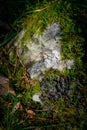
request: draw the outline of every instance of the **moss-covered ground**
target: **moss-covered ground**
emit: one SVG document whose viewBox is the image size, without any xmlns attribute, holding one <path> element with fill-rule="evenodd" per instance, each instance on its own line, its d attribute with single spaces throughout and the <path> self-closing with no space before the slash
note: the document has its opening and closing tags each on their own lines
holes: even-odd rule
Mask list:
<svg viewBox="0 0 87 130">
<path fill-rule="evenodd" d="M 14 1 L 9 0 L 5 1 L 2 0 L 0 11 L 0 15 L 2 20 L 9 24 L 10 28 L 9 32 L 4 27 L 0 32 L 0 35 L 2 32 L 5 36 L 0 38 L 0 73 L 2 74 L 10 80 L 10 86 L 16 93 L 15 97 L 11 94 L 0 96 L 0 130 L 26 130 L 30 129 L 39 130 L 46 130 L 44 129 L 51 130 L 55 129 L 58 130 L 86 130 L 87 126 L 87 116 L 86 118 L 87 112 L 86 108 L 87 102 L 87 96 L 86 98 L 87 90 L 87 61 L 86 51 L 87 43 L 87 0 L 80 1 L 82 0 L 70 0 L 72 1 L 64 0 L 44 0 L 42 1 L 36 0 L 33 2 L 28 0 Z M 22 40 L 23 42 L 30 37 L 36 32 L 40 34 L 43 29 L 50 23 L 55 23 L 53 22 L 58 22 L 61 26 L 61 35 L 62 39 L 61 43 L 62 47 L 62 58 L 68 58 L 74 59 L 75 63 L 75 67 L 71 70 L 64 70 L 61 74 L 65 76 L 68 75 L 72 76 L 78 79 L 82 85 L 80 93 L 82 97 L 82 107 L 78 110 L 76 106 L 76 101 L 74 104 L 75 107 L 67 108 L 67 104 L 72 101 L 62 96 L 56 103 L 55 101 L 55 106 L 54 110 L 44 110 L 40 104 L 32 101 L 32 94 L 40 92 L 40 83 L 36 80 L 30 79 L 25 67 L 21 63 L 17 54 L 16 49 L 14 54 L 10 60 L 9 57 L 9 51 L 7 46 L 9 42 L 22 28 L 27 30 L 25 36 Z M 55 70 L 50 70 L 45 73 L 45 78 L 52 76 L 56 77 L 60 75 L 60 73 Z M 3 33 L 3 29 L 7 31 Z"/>
</svg>

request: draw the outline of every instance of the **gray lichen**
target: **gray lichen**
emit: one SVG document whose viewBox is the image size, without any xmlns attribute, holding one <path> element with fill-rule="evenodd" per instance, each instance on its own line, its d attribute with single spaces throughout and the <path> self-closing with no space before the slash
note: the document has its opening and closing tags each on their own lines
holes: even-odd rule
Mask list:
<svg viewBox="0 0 87 130">
<path fill-rule="evenodd" d="M 80 104 L 82 100 L 82 97 L 80 95 L 81 84 L 80 83 L 76 78 L 69 76 L 63 77 L 65 76 L 61 76 L 59 77 L 49 77 L 45 79 L 44 78 L 41 82 L 41 93 L 40 97 L 39 97 L 41 101 L 43 104 L 44 108 L 51 109 L 53 109 L 55 105 L 55 102 L 57 102 L 62 98 L 60 97 L 64 97 L 66 99 L 71 101 L 72 102 L 68 102 L 68 106 L 69 108 L 72 104 L 72 107 L 74 103 L 78 104 L 78 109 L 80 106 Z M 48 105 L 49 107 L 49 108 L 47 107 Z"/>
</svg>

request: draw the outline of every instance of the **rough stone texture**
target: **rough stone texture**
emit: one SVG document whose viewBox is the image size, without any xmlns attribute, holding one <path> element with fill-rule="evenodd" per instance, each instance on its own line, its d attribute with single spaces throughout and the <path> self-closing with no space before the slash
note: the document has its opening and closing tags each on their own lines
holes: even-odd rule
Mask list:
<svg viewBox="0 0 87 130">
<path fill-rule="evenodd" d="M 16 41 L 15 45 L 18 49 L 18 53 L 21 60 L 26 67 L 27 65 L 27 70 L 30 75 L 31 78 L 35 78 L 40 75 L 44 73 L 44 71 L 50 68 L 56 69 L 60 71 L 62 71 L 65 67 L 69 69 L 74 65 L 74 63 L 73 59 L 71 60 L 67 60 L 62 61 L 61 56 L 61 49 L 60 38 L 61 40 L 60 25 L 58 23 L 54 23 L 54 24 L 48 26 L 45 30 L 41 35 L 39 35 L 36 33 L 32 36 L 31 40 L 27 39 L 22 45 L 22 39 L 24 36 L 26 31 L 22 31 L 19 35 L 18 41 Z"/>
<path fill-rule="evenodd" d="M 35 78 L 40 74 L 44 73 L 45 70 L 51 68 L 56 69 L 60 71 L 62 71 L 66 66 L 68 69 L 72 69 L 71 68 L 73 64 L 73 60 L 68 60 L 62 61 L 61 58 L 61 51 L 60 38 L 61 40 L 60 33 L 60 28 L 59 24 L 55 23 L 53 24 L 48 26 L 44 32 L 43 32 L 41 36 L 38 36 L 40 37 L 34 35 L 33 39 L 34 38 L 36 38 L 39 44 L 39 46 L 34 46 L 34 44 L 31 50 L 33 49 L 32 55 L 31 59 L 35 58 L 33 59 L 36 61 L 31 68 L 30 67 L 28 71 L 31 77 L 31 78 Z M 33 52 L 35 52 L 34 56 L 33 53 Z M 37 53 L 36 51 L 37 49 Z M 35 56 L 36 54 L 36 58 Z"/>
<path fill-rule="evenodd" d="M 73 77 L 69 76 L 64 77 L 62 76 L 58 77 L 49 77 L 44 80 L 41 81 L 41 95 L 39 97 L 41 101 L 39 101 L 43 103 L 43 107 L 45 107 L 47 109 L 53 109 L 54 107 L 55 102 L 59 100 L 62 97 L 66 98 L 64 99 L 68 99 L 72 102 L 68 102 L 68 107 L 73 107 L 74 103 L 78 102 L 76 103 L 78 103 L 78 108 L 80 107 L 82 100 L 81 94 L 80 93 L 81 85 L 77 79 Z"/>
</svg>

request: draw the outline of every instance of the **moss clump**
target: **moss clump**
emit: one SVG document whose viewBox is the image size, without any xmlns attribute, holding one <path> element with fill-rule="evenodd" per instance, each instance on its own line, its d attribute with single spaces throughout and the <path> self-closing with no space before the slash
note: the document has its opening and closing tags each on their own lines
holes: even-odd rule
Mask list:
<svg viewBox="0 0 87 130">
<path fill-rule="evenodd" d="M 41 90 L 39 81 L 35 80 L 31 80 L 30 86 L 28 86 L 25 90 L 24 92 L 23 90 L 22 102 L 24 105 L 28 105 L 32 103 L 33 102 L 32 97 L 33 95 L 37 93 L 37 94 L 40 93 L 40 88 Z"/>
</svg>

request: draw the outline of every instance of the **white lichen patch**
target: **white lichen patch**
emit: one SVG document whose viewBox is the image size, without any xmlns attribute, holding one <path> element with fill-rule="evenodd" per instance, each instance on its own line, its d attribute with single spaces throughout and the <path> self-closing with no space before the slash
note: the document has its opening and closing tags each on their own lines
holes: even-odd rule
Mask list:
<svg viewBox="0 0 87 130">
<path fill-rule="evenodd" d="M 45 71 L 46 70 L 51 68 L 56 69 L 60 71 L 61 71 L 66 67 L 67 69 L 71 69 L 74 64 L 74 63 L 73 59 L 69 60 L 71 59 L 67 60 L 67 59 L 63 61 L 61 57 L 61 40 L 60 41 L 61 37 L 60 26 L 58 23 L 54 23 L 54 24 L 48 26 L 41 35 L 39 35 L 36 33 L 30 38 L 32 39 L 27 39 L 24 41 L 22 41 L 22 39 L 25 35 L 24 31 L 23 31 L 19 34 L 18 45 L 16 41 L 15 47 L 16 45 L 18 49 L 18 53 L 21 60 L 26 67 L 26 65 L 28 66 L 27 70 L 30 75 L 31 78 L 35 78 L 44 73 Z M 33 63 L 31 66 L 30 63 Z"/>
<path fill-rule="evenodd" d="M 62 61 L 61 54 L 61 49 L 60 38 L 61 40 L 60 32 L 60 28 L 59 24 L 55 23 L 53 24 L 48 26 L 44 32 L 43 31 L 42 35 L 38 36 L 38 37 L 34 35 L 34 37 L 38 39 L 37 41 L 39 41 L 38 44 L 39 42 L 39 46 L 37 43 L 38 48 L 40 45 L 39 51 L 36 52 L 35 50 L 34 52 L 36 55 L 36 57 L 32 57 L 36 59 L 33 61 L 36 61 L 31 68 L 28 69 L 29 75 L 30 73 L 31 78 L 35 78 L 39 75 L 43 73 L 44 73 L 45 70 L 51 68 L 56 69 L 60 71 L 62 71 L 65 67 L 69 69 L 71 69 L 74 64 L 74 61 L 72 60 L 66 60 Z M 38 50 L 36 48 L 36 47 L 36 45 L 34 49 Z"/>
<path fill-rule="evenodd" d="M 38 103 L 43 104 L 39 96 L 41 96 L 39 94 L 35 94 L 32 96 L 32 100 L 36 102 L 40 102 Z"/>
</svg>

